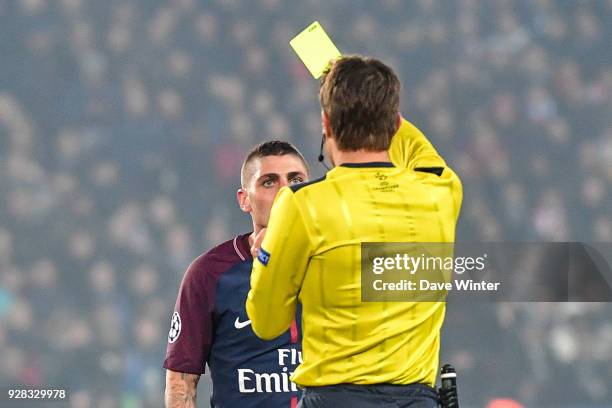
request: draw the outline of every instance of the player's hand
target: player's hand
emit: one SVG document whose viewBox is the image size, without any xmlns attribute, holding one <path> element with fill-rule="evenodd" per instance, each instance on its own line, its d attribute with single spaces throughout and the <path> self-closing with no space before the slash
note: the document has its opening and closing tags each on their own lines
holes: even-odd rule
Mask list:
<svg viewBox="0 0 612 408">
<path fill-rule="evenodd" d="M 255 237 L 253 241 L 253 245 L 251 247 L 251 253 L 253 258 L 256 258 L 257 256 L 258 251 L 264 239 L 266 232 L 267 228 L 263 228 Z"/>
</svg>

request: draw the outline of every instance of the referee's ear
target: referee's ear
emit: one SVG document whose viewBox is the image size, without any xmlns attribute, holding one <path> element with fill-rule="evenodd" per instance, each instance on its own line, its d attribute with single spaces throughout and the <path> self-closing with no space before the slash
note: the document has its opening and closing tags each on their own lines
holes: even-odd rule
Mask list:
<svg viewBox="0 0 612 408">
<path fill-rule="evenodd" d="M 237 191 L 236 195 L 239 206 L 242 211 L 246 213 L 251 213 L 252 209 L 248 195 L 248 193 L 242 188 L 241 188 Z"/>
<path fill-rule="evenodd" d="M 396 130 L 394 134 L 398 131 L 401 125 L 402 121 L 402 117 L 401 112 L 398 111 L 397 113 L 396 122 Z"/>
</svg>

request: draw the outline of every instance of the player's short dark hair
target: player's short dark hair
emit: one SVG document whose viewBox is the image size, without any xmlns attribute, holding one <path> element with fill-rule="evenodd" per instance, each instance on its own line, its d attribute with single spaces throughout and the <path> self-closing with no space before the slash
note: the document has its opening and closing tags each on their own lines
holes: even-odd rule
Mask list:
<svg viewBox="0 0 612 408">
<path fill-rule="evenodd" d="M 399 110 L 400 84 L 399 80 L 392 69 L 377 59 L 354 55 L 342 57 L 335 61 L 322 77 L 320 85 L 320 103 L 323 110 L 328 116 L 331 129 L 338 148 L 343 151 L 354 151 L 363 149 L 369 151 L 380 151 L 389 149 L 391 140 L 397 129 L 397 115 Z"/>
<path fill-rule="evenodd" d="M 291 143 L 284 141 L 273 140 L 258 144 L 248 153 L 243 163 L 241 170 L 241 186 L 245 186 L 250 163 L 255 159 L 271 156 L 293 155 L 299 158 L 305 166 L 307 172 L 309 172 L 308 164 L 303 156 Z"/>
</svg>

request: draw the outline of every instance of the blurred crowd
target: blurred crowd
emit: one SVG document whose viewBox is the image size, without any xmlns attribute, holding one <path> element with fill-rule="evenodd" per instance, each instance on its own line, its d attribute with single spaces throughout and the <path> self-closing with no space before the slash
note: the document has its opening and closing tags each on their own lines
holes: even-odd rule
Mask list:
<svg viewBox="0 0 612 408">
<path fill-rule="evenodd" d="M 532 0 L 383 0 L 379 1 L 183 0 L 0 0 L 0 383 L 70 387 L 72 407 L 161 407 L 164 373 L 161 369 L 170 317 L 182 274 L 193 258 L 210 247 L 250 228 L 250 220 L 234 203 L 243 156 L 255 143 L 273 138 L 295 142 L 312 164 L 313 177 L 324 172 L 315 165 L 320 135 L 319 87 L 287 45 L 291 38 L 317 18 L 343 52 L 375 56 L 392 65 L 402 81 L 402 113 L 427 135 L 464 181 L 464 203 L 457 239 L 476 241 L 612 241 L 612 1 Z M 490 304 L 449 308 L 442 357 L 457 365 L 465 401 L 480 407 L 493 397 L 511 397 L 531 406 L 574 404 L 586 407 L 612 402 L 612 309 L 610 303 Z"/>
</svg>

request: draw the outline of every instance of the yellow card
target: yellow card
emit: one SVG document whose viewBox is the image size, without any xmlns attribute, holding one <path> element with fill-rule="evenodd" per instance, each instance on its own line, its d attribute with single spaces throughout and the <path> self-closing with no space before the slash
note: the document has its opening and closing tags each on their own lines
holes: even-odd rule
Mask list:
<svg viewBox="0 0 612 408">
<path fill-rule="evenodd" d="M 308 27 L 289 42 L 291 46 L 308 69 L 316 80 L 321 76 L 332 60 L 342 56 L 339 51 L 318 21 L 315 21 Z"/>
</svg>

